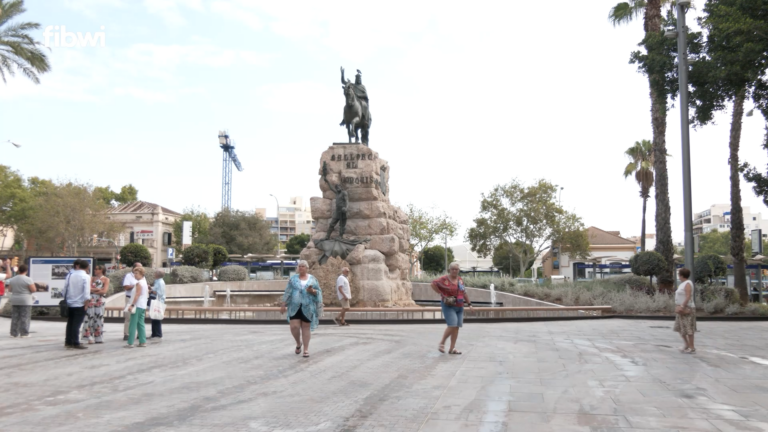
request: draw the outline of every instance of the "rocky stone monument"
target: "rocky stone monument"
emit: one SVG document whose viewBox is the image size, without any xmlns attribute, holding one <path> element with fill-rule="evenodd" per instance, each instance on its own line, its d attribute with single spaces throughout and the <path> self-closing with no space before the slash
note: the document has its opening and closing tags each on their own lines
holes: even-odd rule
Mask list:
<svg viewBox="0 0 768 432">
<path fill-rule="evenodd" d="M 413 305 L 411 284 L 408 275 L 410 266 L 407 254 L 410 234 L 406 213 L 389 202 L 389 163 L 368 147 L 360 144 L 337 143 L 331 146 L 321 155 L 318 173 L 320 177 L 319 186 L 324 196 L 311 198 L 312 217 L 316 222 L 316 232 L 307 246 L 301 253 L 301 257 L 310 263 L 310 272 L 319 272 L 321 267 L 327 263 L 335 268 L 347 264 L 352 274 L 351 281 L 354 307 L 370 307 L 394 305 L 401 306 Z M 338 301 L 333 287 L 323 287 L 325 305 L 337 305 Z"/>
</svg>

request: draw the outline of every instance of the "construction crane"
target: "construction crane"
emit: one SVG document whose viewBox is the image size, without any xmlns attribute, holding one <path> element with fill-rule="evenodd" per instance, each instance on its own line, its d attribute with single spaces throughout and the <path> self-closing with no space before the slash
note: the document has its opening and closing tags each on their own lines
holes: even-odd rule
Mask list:
<svg viewBox="0 0 768 432">
<path fill-rule="evenodd" d="M 219 143 L 220 147 L 223 151 L 222 180 L 222 209 L 231 209 L 232 175 L 232 165 L 234 164 L 237 169 L 242 172 L 243 168 L 235 152 L 235 147 L 234 143 L 230 138 L 226 130 L 222 131 L 219 131 Z"/>
</svg>

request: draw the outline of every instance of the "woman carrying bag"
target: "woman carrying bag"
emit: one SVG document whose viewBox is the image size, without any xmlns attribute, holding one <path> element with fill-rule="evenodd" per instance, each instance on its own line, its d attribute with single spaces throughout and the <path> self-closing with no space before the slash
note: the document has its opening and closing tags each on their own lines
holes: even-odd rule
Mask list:
<svg viewBox="0 0 768 432">
<path fill-rule="evenodd" d="M 681 283 L 675 293 L 675 310 L 676 316 L 674 326 L 674 330 L 680 334 L 686 344 L 680 351 L 687 354 L 694 354 L 696 351 L 694 344 L 694 335 L 697 330 L 696 328 L 695 305 L 693 297 L 693 284 L 689 279 L 691 272 L 688 268 L 681 268 L 678 273 Z"/>
</svg>

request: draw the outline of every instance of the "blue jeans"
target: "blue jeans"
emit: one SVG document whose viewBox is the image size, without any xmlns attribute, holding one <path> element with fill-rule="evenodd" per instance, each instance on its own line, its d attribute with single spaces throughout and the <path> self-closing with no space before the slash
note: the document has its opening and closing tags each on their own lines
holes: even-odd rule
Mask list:
<svg viewBox="0 0 768 432">
<path fill-rule="evenodd" d="M 447 306 L 441 302 L 442 313 L 448 327 L 457 327 L 461 328 L 463 324 L 464 311 L 464 307 Z"/>
</svg>

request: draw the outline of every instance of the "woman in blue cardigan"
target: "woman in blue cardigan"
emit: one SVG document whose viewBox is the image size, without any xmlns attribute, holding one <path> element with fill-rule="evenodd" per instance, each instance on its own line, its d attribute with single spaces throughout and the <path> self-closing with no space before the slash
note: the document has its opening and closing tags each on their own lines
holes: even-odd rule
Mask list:
<svg viewBox="0 0 768 432">
<path fill-rule="evenodd" d="M 316 278 L 308 273 L 308 262 L 302 259 L 298 264 L 298 274 L 292 276 L 288 283 L 282 300 L 281 313 L 288 312 L 287 316 L 291 332 L 296 342 L 295 354 L 301 354 L 303 340 L 303 357 L 309 357 L 309 351 L 310 333 L 317 327 L 319 320 L 319 310 L 322 305 L 322 292 Z"/>
</svg>

